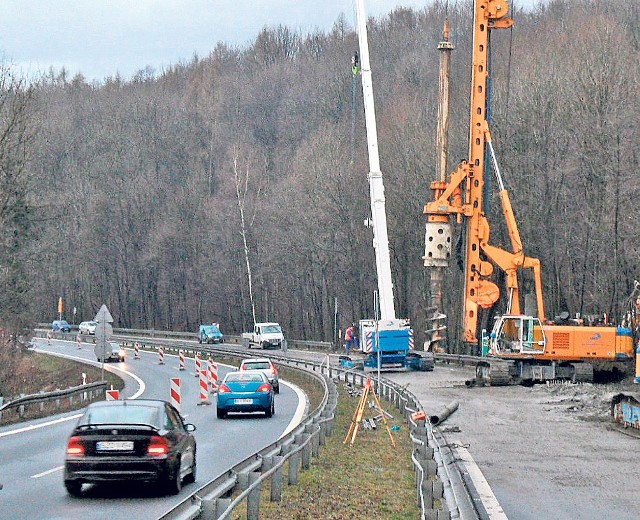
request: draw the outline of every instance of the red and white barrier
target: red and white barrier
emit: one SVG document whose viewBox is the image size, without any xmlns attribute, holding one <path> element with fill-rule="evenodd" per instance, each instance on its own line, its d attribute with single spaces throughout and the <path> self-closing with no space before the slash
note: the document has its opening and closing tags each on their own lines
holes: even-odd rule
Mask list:
<svg viewBox="0 0 640 520">
<path fill-rule="evenodd" d="M 369 331 L 366 334 L 366 339 L 365 343 L 364 352 L 372 352 L 373 348 L 373 332 Z"/>
<path fill-rule="evenodd" d="M 218 364 L 214 363 L 212 359 L 209 359 L 208 364 L 209 385 L 210 385 L 211 392 L 215 393 L 218 389 Z"/>
<path fill-rule="evenodd" d="M 181 378 L 171 378 L 170 383 L 170 401 L 173 406 L 181 413 Z"/>
<path fill-rule="evenodd" d="M 179 369 L 180 371 L 184 371 L 185 369 L 185 354 L 183 350 L 179 350 Z"/>
<path fill-rule="evenodd" d="M 415 349 L 414 336 L 413 329 L 409 329 L 409 346 L 410 350 L 414 350 Z"/>
<path fill-rule="evenodd" d="M 159 363 L 160 365 L 164 365 L 165 364 L 164 355 L 164 351 L 163 347 L 159 347 L 158 353 L 159 355 Z"/>
<path fill-rule="evenodd" d="M 79 333 L 77 336 L 77 348 L 80 349 L 82 348 L 82 341 L 81 336 Z"/>
<path fill-rule="evenodd" d="M 109 401 L 119 400 L 119 390 L 113 389 L 113 388 L 109 390 L 106 390 L 106 400 Z"/>
<path fill-rule="evenodd" d="M 200 376 L 201 366 L 201 362 L 200 355 L 197 351 L 194 358 L 195 362 L 195 377 L 199 377 Z"/>
<path fill-rule="evenodd" d="M 139 344 L 137 341 L 134 345 L 134 359 L 140 359 L 139 350 Z"/>
<path fill-rule="evenodd" d="M 82 384 L 83 386 L 87 384 L 87 377 L 86 373 L 82 373 Z M 87 392 L 83 392 L 83 396 L 82 399 L 86 401 L 87 399 Z"/>
<path fill-rule="evenodd" d="M 47 344 L 50 345 L 51 345 L 52 331 L 48 331 L 47 334 Z"/>
<path fill-rule="evenodd" d="M 200 370 L 200 375 L 199 373 L 200 378 L 199 382 L 200 390 L 200 401 L 197 405 L 210 405 L 211 403 L 208 398 L 209 397 L 208 382 L 208 370 Z"/>
</svg>

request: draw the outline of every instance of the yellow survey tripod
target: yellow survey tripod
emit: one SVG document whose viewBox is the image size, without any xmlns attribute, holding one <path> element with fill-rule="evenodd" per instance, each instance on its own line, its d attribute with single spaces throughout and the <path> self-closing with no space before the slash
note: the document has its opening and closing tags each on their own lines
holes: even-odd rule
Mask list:
<svg viewBox="0 0 640 520">
<path fill-rule="evenodd" d="M 355 441 L 363 419 L 364 411 L 368 401 L 369 394 L 372 394 L 379 412 L 380 412 L 393 446 L 396 446 L 395 440 L 389 427 L 385 412 L 382 408 L 379 400 L 372 385 L 370 377 L 367 377 L 366 383 L 355 411 L 349 431 L 343 443 L 346 444 L 351 436 L 350 445 L 353 445 Z"/>
</svg>

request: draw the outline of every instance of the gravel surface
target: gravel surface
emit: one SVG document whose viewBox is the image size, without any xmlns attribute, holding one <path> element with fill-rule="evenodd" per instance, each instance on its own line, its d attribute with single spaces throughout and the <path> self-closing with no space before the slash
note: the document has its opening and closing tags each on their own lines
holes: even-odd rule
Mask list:
<svg viewBox="0 0 640 520">
<path fill-rule="evenodd" d="M 485 477 L 510 520 L 591 520 L 595 519 L 634 520 L 640 518 L 640 505 L 637 499 L 640 488 L 640 471 L 638 467 L 640 440 L 612 429 L 609 406 L 612 395 L 622 390 L 637 391 L 633 384 L 625 385 L 564 384 L 550 385 L 466 388 L 463 381 L 473 376 L 472 369 L 438 365 L 433 372 L 384 373 L 385 377 L 407 386 L 419 399 L 427 414 L 436 413 L 452 401 L 459 401 L 459 409 L 438 427 L 449 443 L 466 446 Z"/>
</svg>

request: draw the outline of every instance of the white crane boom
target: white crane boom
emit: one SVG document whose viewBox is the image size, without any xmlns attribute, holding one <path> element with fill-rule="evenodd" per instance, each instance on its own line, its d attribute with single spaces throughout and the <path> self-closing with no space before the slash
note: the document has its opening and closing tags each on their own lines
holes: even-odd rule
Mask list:
<svg viewBox="0 0 640 520">
<path fill-rule="evenodd" d="M 364 0 L 356 0 L 361 72 L 370 171 L 369 176 L 371 207 L 373 227 L 373 244 L 375 252 L 380 306 L 380 320 L 396 320 L 393 293 L 385 204 L 384 188 L 378 150 L 377 133 L 371 71 L 370 65 L 365 13 L 364 8 Z"/>
</svg>

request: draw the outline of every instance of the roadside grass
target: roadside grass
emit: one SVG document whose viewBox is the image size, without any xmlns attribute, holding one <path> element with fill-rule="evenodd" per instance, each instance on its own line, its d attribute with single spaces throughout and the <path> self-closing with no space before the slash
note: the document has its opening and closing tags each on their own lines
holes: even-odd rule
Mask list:
<svg viewBox="0 0 640 520">
<path fill-rule="evenodd" d="M 6 402 L 22 395 L 28 395 L 65 389 L 82 384 L 82 373 L 86 374 L 87 383 L 102 381 L 101 368 L 71 360 L 27 350 L 22 353 L 12 377 L 10 387 L 1 389 Z M 42 410 L 32 407 L 27 408 L 23 416 L 8 412 L 3 413 L 1 424 L 4 425 L 50 415 L 56 413 L 84 408 L 90 401 L 82 401 L 76 398 L 70 407 L 67 399 L 61 399 L 61 408 L 55 408 L 55 403 L 51 402 L 44 406 Z M 108 385 L 113 385 L 114 389 L 120 390 L 125 386 L 121 378 L 105 369 L 104 375 Z"/>
<path fill-rule="evenodd" d="M 349 431 L 359 400 L 359 395 L 350 395 L 343 383 L 338 383 L 339 396 L 332 436 L 326 437 L 326 445 L 320 447 L 319 456 L 312 459 L 309 470 L 300 470 L 299 485 L 287 486 L 288 464 L 284 467 L 284 482 L 281 502 L 270 502 L 270 480 L 265 481 L 261 490 L 260 516 L 266 518 L 310 519 L 336 520 L 361 518 L 387 520 L 405 520 L 419 518 L 420 512 L 417 504 L 415 488 L 415 475 L 411 459 L 412 445 L 407 424 L 397 410 L 384 400 L 380 401 L 383 408 L 394 416 L 388 422 L 388 427 L 399 426 L 399 431 L 392 431 L 397 447 L 392 445 L 388 432 L 383 422 L 379 420 L 375 430 L 361 428 L 353 445 L 344 442 Z M 380 414 L 376 407 L 367 407 L 363 417 L 370 418 Z M 234 515 L 235 519 L 246 518 L 245 510 L 238 510 Z"/>
</svg>

